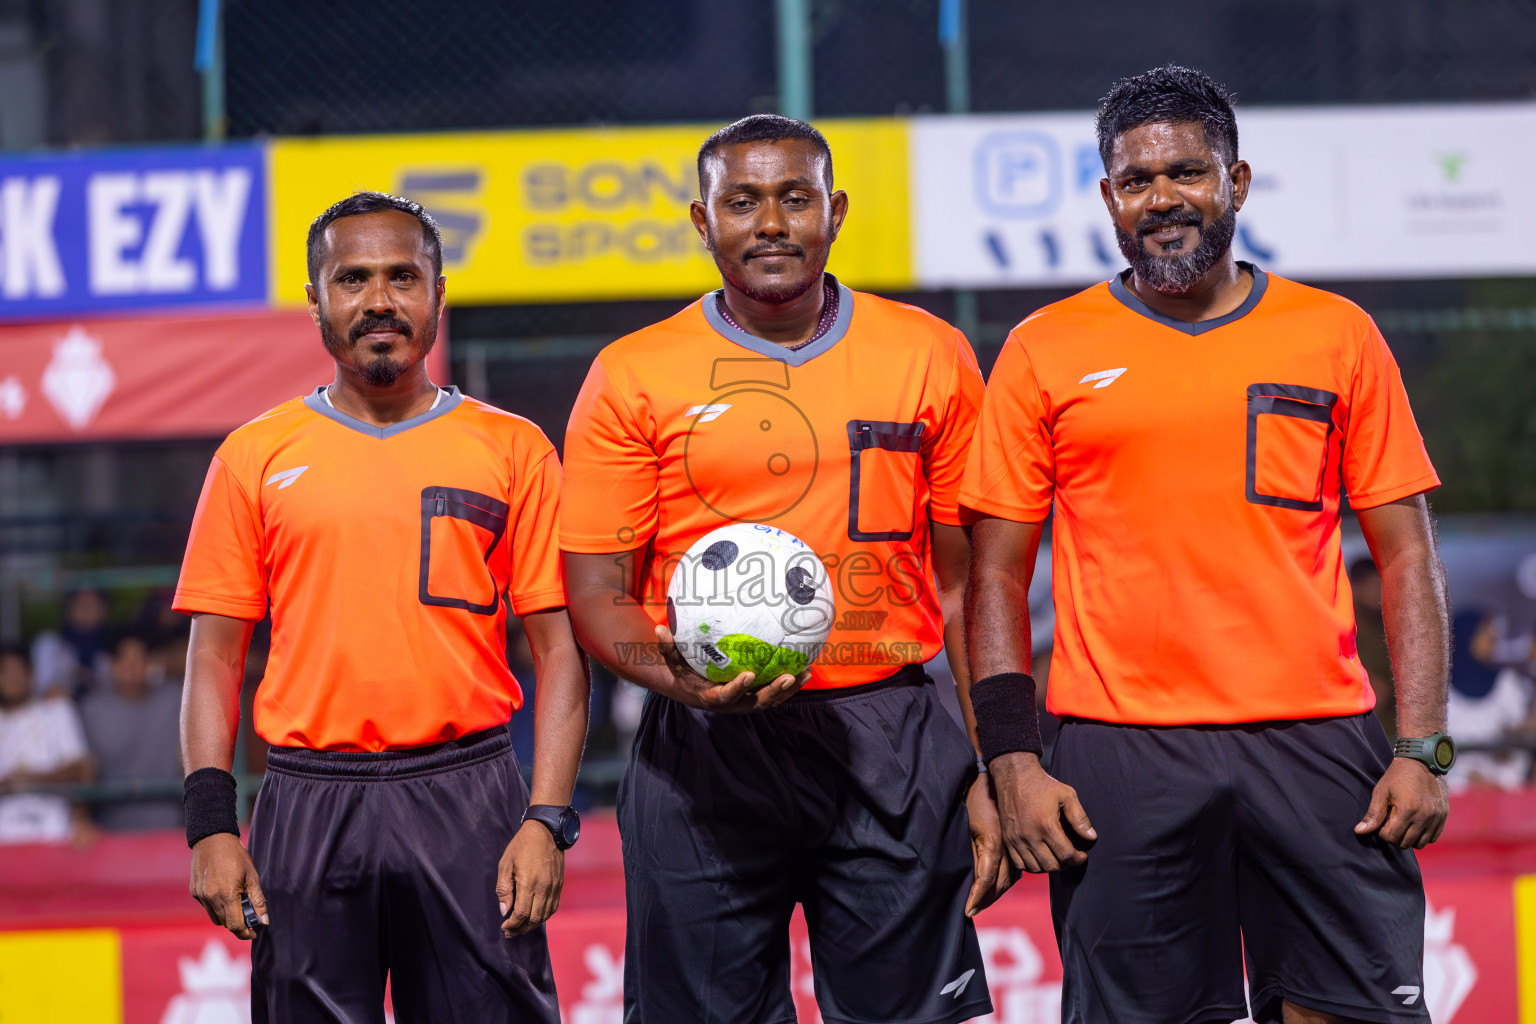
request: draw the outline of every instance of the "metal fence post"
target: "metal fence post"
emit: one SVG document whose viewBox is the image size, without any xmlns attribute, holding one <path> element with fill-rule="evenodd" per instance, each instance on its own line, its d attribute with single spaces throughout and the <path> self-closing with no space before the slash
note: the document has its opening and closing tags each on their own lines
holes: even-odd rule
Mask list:
<svg viewBox="0 0 1536 1024">
<path fill-rule="evenodd" d="M 225 61 L 223 31 L 220 0 L 199 0 L 196 46 L 194 67 L 202 76 L 202 98 L 204 138 L 208 142 L 221 142 L 225 138 L 227 122 L 225 106 Z"/>
<path fill-rule="evenodd" d="M 970 106 L 969 65 L 966 0 L 941 0 L 939 11 L 939 41 L 943 50 L 945 67 L 946 105 L 950 114 L 968 113 Z M 970 289 L 959 289 L 954 292 L 954 324 L 975 346 L 979 327 L 978 298 L 976 292 Z"/>
<path fill-rule="evenodd" d="M 810 24 L 810 0 L 777 0 L 778 83 L 780 114 L 804 121 L 811 119 L 813 108 L 813 75 Z"/>
</svg>

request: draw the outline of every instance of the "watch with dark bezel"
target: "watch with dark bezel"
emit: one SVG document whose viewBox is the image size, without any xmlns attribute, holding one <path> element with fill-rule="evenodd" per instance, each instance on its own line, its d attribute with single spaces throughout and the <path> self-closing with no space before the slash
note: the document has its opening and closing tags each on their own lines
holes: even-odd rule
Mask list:
<svg viewBox="0 0 1536 1024">
<path fill-rule="evenodd" d="M 529 805 L 523 817 L 523 821 L 536 821 L 548 829 L 557 848 L 562 851 L 570 849 L 578 840 L 580 835 L 580 818 L 575 809 L 569 806 L 545 805 Z"/>
<path fill-rule="evenodd" d="M 1437 733 L 1427 737 L 1417 738 L 1398 738 L 1395 745 L 1394 756 L 1408 758 L 1423 763 L 1434 775 L 1443 776 L 1450 770 L 1456 759 L 1456 746 L 1452 737 L 1444 733 Z"/>
</svg>

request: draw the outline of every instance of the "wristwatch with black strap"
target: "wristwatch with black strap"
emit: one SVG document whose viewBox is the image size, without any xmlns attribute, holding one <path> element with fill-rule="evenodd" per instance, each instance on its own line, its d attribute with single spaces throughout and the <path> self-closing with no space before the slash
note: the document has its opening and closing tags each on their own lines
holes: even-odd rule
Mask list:
<svg viewBox="0 0 1536 1024">
<path fill-rule="evenodd" d="M 1397 739 L 1394 752 L 1394 756 L 1412 759 L 1424 764 L 1434 775 L 1443 776 L 1451 769 L 1456 757 L 1456 747 L 1453 738 L 1449 734 L 1437 733 L 1426 737 L 1419 738 L 1401 737 Z"/>
<path fill-rule="evenodd" d="M 523 817 L 523 821 L 536 821 L 548 829 L 557 848 L 562 851 L 570 849 L 580 837 L 580 817 L 573 807 L 552 805 L 529 805 Z"/>
</svg>

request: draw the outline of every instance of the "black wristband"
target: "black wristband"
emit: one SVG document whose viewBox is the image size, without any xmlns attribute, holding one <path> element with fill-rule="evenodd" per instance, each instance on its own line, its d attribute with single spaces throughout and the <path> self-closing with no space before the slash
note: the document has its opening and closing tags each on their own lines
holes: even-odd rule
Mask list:
<svg viewBox="0 0 1536 1024">
<path fill-rule="evenodd" d="M 218 833 L 230 833 L 238 838 L 240 834 L 237 812 L 236 779 L 230 772 L 210 767 L 196 770 L 185 778 L 183 799 L 188 848 L 194 847 L 202 838 Z"/>
<path fill-rule="evenodd" d="M 1010 672 L 992 675 L 975 682 L 970 687 L 970 697 L 977 730 L 977 737 L 982 762 L 990 764 L 995 757 L 1014 752 L 1043 753 L 1036 700 L 1036 683 L 1027 673 Z"/>
</svg>

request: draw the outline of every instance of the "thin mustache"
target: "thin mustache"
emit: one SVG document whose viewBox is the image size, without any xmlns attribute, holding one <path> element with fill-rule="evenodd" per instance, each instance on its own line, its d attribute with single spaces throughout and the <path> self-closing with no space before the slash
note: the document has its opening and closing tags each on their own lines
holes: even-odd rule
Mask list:
<svg viewBox="0 0 1536 1024">
<path fill-rule="evenodd" d="M 368 317 L 353 325 L 349 333 L 351 341 L 355 342 L 364 335 L 385 328 L 396 330 L 408 339 L 412 336 L 412 330 L 409 324 L 396 318 L 388 317 Z"/>
<path fill-rule="evenodd" d="M 1137 235 L 1144 236 L 1171 227 L 1202 227 L 1203 219 L 1197 214 L 1181 214 L 1163 215 L 1149 214 L 1137 228 Z"/>
<path fill-rule="evenodd" d="M 804 256 L 804 250 L 797 246 L 759 246 L 748 250 L 743 257 L 748 259 L 764 255 L 781 255 Z"/>
</svg>

